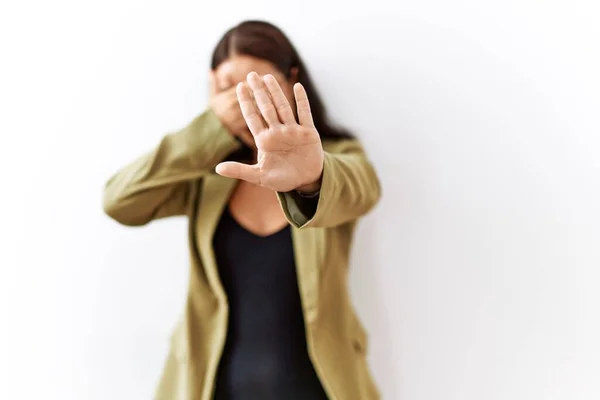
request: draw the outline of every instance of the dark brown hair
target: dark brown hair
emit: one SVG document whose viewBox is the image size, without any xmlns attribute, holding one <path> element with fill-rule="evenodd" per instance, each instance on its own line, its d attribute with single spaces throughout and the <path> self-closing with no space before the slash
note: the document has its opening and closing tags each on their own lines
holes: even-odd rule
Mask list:
<svg viewBox="0 0 600 400">
<path fill-rule="evenodd" d="M 315 126 L 320 135 L 322 140 L 326 139 L 333 140 L 353 137 L 350 133 L 343 129 L 333 126 L 328 119 L 324 104 L 315 87 L 303 62 L 295 48 L 285 34 L 276 26 L 264 21 L 251 20 L 243 22 L 228 30 L 222 37 L 213 51 L 211 67 L 214 70 L 232 54 L 242 54 L 266 60 L 275 65 L 279 71 L 289 78 L 293 67 L 298 70 L 297 81 L 302 84 L 307 93 Z"/>
</svg>

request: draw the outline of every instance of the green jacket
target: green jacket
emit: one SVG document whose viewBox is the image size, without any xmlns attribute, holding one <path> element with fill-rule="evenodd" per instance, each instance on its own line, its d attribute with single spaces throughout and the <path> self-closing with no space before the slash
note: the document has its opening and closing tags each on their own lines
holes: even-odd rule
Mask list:
<svg viewBox="0 0 600 400">
<path fill-rule="evenodd" d="M 155 150 L 141 157 L 121 170 L 107 182 L 104 195 L 105 212 L 120 223 L 132 226 L 144 225 L 155 219 L 178 215 L 187 215 L 189 222 L 189 243 L 191 263 L 189 289 L 184 316 L 174 329 L 169 353 L 155 398 L 163 400 L 211 400 L 215 377 L 226 337 L 228 314 L 228 302 L 220 281 L 212 247 L 212 238 L 218 222 L 237 181 L 216 175 L 214 167 L 240 146 L 209 109 L 180 131 L 166 135 Z M 367 337 L 352 305 L 348 290 L 347 276 L 352 237 L 357 219 L 373 208 L 380 196 L 380 186 L 375 171 L 356 140 L 324 141 L 325 158 L 321 189 L 316 210 L 302 206 L 303 199 L 292 193 L 279 193 L 278 198 L 292 229 L 293 244 L 310 358 L 329 398 L 340 400 L 371 400 L 380 398 L 367 364 Z"/>
</svg>

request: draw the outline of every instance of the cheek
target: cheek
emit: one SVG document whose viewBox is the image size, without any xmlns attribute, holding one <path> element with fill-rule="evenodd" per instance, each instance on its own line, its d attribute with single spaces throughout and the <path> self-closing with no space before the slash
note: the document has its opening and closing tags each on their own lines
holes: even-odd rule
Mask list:
<svg viewBox="0 0 600 400">
<path fill-rule="evenodd" d="M 292 86 L 288 84 L 284 84 L 283 86 L 282 84 L 282 89 L 290 105 L 294 111 L 295 113 L 296 105 L 295 99 L 294 97 L 293 88 Z"/>
<path fill-rule="evenodd" d="M 296 105 L 293 90 L 293 85 L 288 82 L 283 76 L 277 73 L 272 73 L 289 103 L 295 113 Z"/>
</svg>

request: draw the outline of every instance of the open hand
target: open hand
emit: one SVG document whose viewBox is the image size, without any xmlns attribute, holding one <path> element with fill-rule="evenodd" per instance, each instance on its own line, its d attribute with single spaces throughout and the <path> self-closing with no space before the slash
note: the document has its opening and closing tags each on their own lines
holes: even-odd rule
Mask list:
<svg viewBox="0 0 600 400">
<path fill-rule="evenodd" d="M 295 190 L 307 192 L 317 190 L 323 169 L 324 154 L 319 134 L 314 125 L 306 92 L 301 84 L 295 84 L 294 89 L 299 124 L 296 120 L 291 107 L 276 79 L 269 74 L 262 78 L 254 71 L 247 75 L 247 83 L 242 82 L 237 85 L 236 92 L 243 116 L 255 140 L 257 151 L 257 164 L 251 165 L 234 162 L 224 162 L 217 165 L 216 172 L 224 176 L 244 180 L 280 192 Z"/>
</svg>

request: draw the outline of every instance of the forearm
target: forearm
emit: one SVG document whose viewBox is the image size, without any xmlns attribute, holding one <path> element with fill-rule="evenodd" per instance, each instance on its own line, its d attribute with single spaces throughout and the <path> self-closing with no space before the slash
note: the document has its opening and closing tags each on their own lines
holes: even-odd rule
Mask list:
<svg viewBox="0 0 600 400">
<path fill-rule="evenodd" d="M 185 207 L 187 185 L 213 170 L 215 165 L 238 147 L 239 143 L 227 132 L 213 113 L 208 111 L 195 119 L 186 127 L 180 131 L 166 135 L 155 149 L 122 169 L 107 181 L 104 193 L 104 208 L 106 213 L 120 222 L 135 225 L 146 223 L 151 219 L 183 213 Z"/>
<path fill-rule="evenodd" d="M 350 144 L 340 153 L 325 153 L 323 172 L 318 191 L 313 198 L 307 198 L 296 191 L 279 194 L 279 198 L 288 219 L 291 223 L 300 228 L 309 227 L 327 227 L 336 226 L 356 219 L 365 214 L 373 208 L 380 197 L 381 190 L 379 181 L 372 165 L 368 160 L 358 144 Z"/>
</svg>

